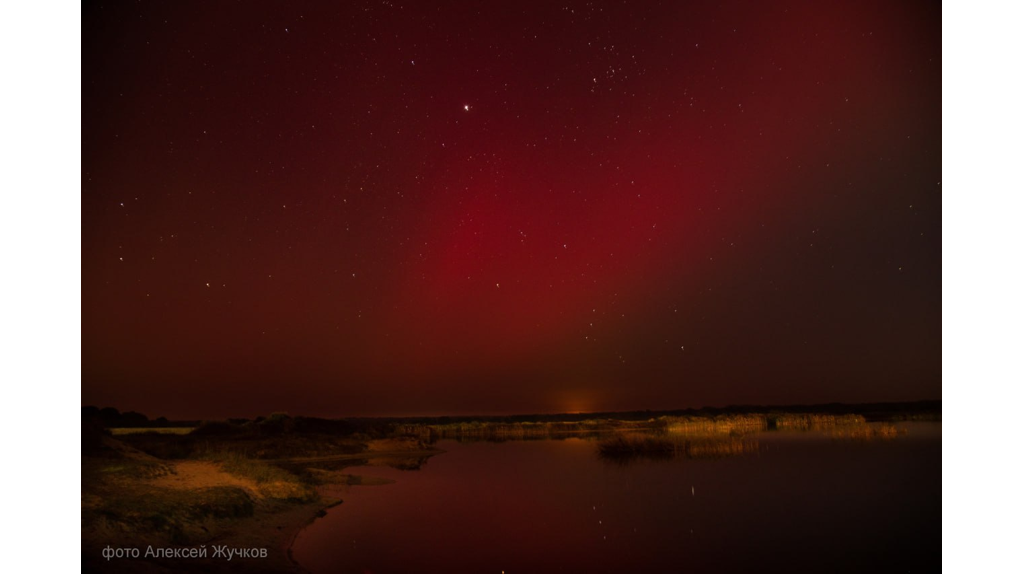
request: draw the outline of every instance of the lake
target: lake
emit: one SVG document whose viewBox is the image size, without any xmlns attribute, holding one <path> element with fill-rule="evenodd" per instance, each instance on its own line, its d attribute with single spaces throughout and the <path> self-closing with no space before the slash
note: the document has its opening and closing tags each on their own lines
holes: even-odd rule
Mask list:
<svg viewBox="0 0 1024 574">
<path fill-rule="evenodd" d="M 301 532 L 293 546 L 293 559 L 313 573 L 386 573 L 425 572 L 478 573 L 619 572 L 938 572 L 941 568 L 941 423 L 899 423 L 900 436 L 869 440 L 837 438 L 826 432 L 765 431 L 745 436 L 756 448 L 721 458 L 609 459 L 598 455 L 598 442 L 591 438 L 496 442 L 438 442 L 446 452 L 431 458 L 417 470 L 400 470 L 382 465 L 350 468 L 350 473 L 394 480 L 392 485 L 351 487 L 342 495 L 345 501 Z"/>
</svg>

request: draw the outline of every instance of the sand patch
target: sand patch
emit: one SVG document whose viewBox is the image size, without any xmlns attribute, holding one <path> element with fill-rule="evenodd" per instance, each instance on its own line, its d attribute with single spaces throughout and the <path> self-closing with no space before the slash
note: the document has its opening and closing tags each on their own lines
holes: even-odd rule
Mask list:
<svg viewBox="0 0 1024 574">
<path fill-rule="evenodd" d="M 228 486 L 241 488 L 255 499 L 262 499 L 263 495 L 255 481 L 235 476 L 226 472 L 216 463 L 204 461 L 184 461 L 173 463 L 173 473 L 152 480 L 148 483 L 159 488 L 182 489 L 195 489 L 211 487 Z"/>
</svg>

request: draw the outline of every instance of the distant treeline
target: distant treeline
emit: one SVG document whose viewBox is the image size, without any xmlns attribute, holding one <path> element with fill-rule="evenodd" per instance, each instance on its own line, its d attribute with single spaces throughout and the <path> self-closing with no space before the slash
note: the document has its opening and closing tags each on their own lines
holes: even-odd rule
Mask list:
<svg viewBox="0 0 1024 574">
<path fill-rule="evenodd" d="M 672 410 L 650 410 L 577 413 L 476 416 L 400 417 L 360 417 L 343 419 L 350 421 L 384 421 L 396 424 L 445 425 L 471 423 L 538 423 L 579 422 L 596 420 L 643 421 L 664 417 L 684 417 L 711 418 L 730 415 L 757 414 L 769 415 L 776 413 L 833 415 L 861 415 L 869 422 L 900 420 L 937 420 L 941 415 L 941 400 L 908 402 L 848 404 L 836 403 L 805 405 L 733 405 L 722 407 L 708 407 Z"/>
<path fill-rule="evenodd" d="M 659 411 L 647 410 L 640 411 L 482 416 L 398 417 L 352 417 L 332 419 L 313 417 L 292 417 L 282 412 L 250 419 L 236 418 L 223 421 L 231 427 L 255 426 L 260 428 L 284 431 L 318 431 L 330 433 L 361 432 L 371 434 L 391 434 L 397 427 L 420 426 L 459 428 L 469 429 L 483 424 L 498 425 L 521 425 L 525 423 L 554 423 L 588 423 L 595 426 L 620 426 L 624 422 L 642 422 L 660 418 L 713 419 L 736 415 L 765 415 L 770 422 L 777 413 L 817 415 L 840 417 L 859 414 L 866 422 L 916 420 L 941 420 L 941 400 L 912 402 L 851 404 L 835 403 L 808 405 L 740 405 Z M 122 413 L 112 407 L 102 408 L 87 406 L 82 408 L 82 422 L 92 422 L 106 428 L 208 427 L 207 431 L 217 431 L 211 421 L 185 420 L 172 421 L 162 417 L 151 420 L 145 415 L 132 411 Z"/>
<path fill-rule="evenodd" d="M 145 415 L 134 411 L 122 412 L 112 407 L 99 408 L 94 406 L 85 406 L 80 409 L 83 424 L 89 423 L 106 428 L 150 428 L 191 427 L 196 425 L 199 421 L 171 421 L 164 417 L 151 420 Z"/>
</svg>

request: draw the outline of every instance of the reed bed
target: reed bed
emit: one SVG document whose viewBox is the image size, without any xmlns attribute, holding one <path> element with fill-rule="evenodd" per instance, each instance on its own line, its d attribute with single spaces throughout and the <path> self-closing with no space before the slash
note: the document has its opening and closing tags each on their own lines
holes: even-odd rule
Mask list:
<svg viewBox="0 0 1024 574">
<path fill-rule="evenodd" d="M 498 421 L 494 420 L 451 422 L 441 424 L 423 423 L 397 424 L 394 428 L 394 436 L 412 437 L 425 442 L 449 439 L 464 441 L 497 441 L 555 439 L 571 436 L 599 438 L 611 433 L 645 432 L 660 435 L 675 435 L 689 438 L 738 437 L 759 432 L 780 430 L 793 431 L 830 431 L 843 428 L 867 425 L 866 417 L 857 414 L 774 413 L 762 413 L 715 415 L 664 416 L 643 420 L 590 419 L 579 421 Z M 650 444 L 643 450 L 658 451 L 655 438 L 649 438 Z M 851 436 L 866 432 L 850 430 L 847 434 Z M 878 431 L 884 436 L 890 431 Z M 674 440 L 669 436 L 664 440 Z"/>
<path fill-rule="evenodd" d="M 786 413 L 784 414 L 772 414 L 768 415 L 769 428 L 773 428 L 781 430 L 812 430 L 827 429 L 847 425 L 862 425 L 867 423 L 864 416 L 856 414 L 835 415 L 831 414 L 796 414 Z"/>
<path fill-rule="evenodd" d="M 690 435 L 743 434 L 762 431 L 768 429 L 768 421 L 766 415 L 752 414 L 746 415 L 726 415 L 711 417 L 676 417 L 668 416 L 659 418 L 658 423 L 667 431 L 671 433 Z"/>
</svg>

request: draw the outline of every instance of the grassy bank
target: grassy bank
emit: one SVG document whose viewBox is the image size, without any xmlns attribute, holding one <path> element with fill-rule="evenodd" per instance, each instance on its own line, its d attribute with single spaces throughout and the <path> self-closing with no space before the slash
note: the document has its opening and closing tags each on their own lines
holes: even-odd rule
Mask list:
<svg viewBox="0 0 1024 574">
<path fill-rule="evenodd" d="M 194 548 L 216 544 L 239 548 L 266 548 L 266 557 L 248 564 L 262 572 L 301 572 L 289 557 L 290 545 L 298 531 L 330 506 L 335 505 L 349 486 L 383 483 L 339 471 L 347 466 L 374 461 L 377 456 L 391 456 L 381 464 L 412 465 L 402 454 L 419 461 L 435 452 L 414 440 L 376 439 L 365 435 L 334 433 L 322 427 L 316 431 L 280 417 L 266 425 L 215 423 L 200 425 L 189 434 L 168 434 L 149 432 L 115 434 L 92 425 L 83 425 L 82 490 L 82 547 L 83 571 L 116 572 L 163 572 L 182 563 L 154 557 L 108 562 L 101 557 L 104 548 Z M 209 558 L 192 562 L 192 568 L 210 572 L 249 570 L 244 564 L 212 557 L 212 550 Z M 327 463 L 318 462 L 323 455 L 343 458 Z"/>
</svg>

